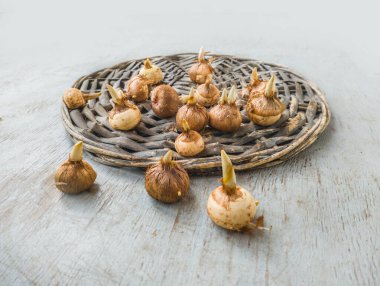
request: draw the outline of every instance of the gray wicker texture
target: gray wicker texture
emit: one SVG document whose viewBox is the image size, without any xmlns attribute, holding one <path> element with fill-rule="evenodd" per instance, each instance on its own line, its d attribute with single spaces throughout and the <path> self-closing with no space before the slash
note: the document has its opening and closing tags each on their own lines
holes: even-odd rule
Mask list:
<svg viewBox="0 0 380 286">
<path fill-rule="evenodd" d="M 268 80 L 272 72 L 276 75 L 279 97 L 287 107 L 280 119 L 275 125 L 268 127 L 255 126 L 245 115 L 245 100 L 240 98 L 236 101 L 241 110 L 243 121 L 239 130 L 232 134 L 223 133 L 207 127 L 201 132 L 206 144 L 205 150 L 196 157 L 184 158 L 174 152 L 174 157 L 191 173 L 204 173 L 221 169 L 220 152 L 223 148 L 230 156 L 237 171 L 276 165 L 294 156 L 312 144 L 328 125 L 331 116 L 325 96 L 316 86 L 288 68 L 255 60 L 223 55 L 210 55 L 217 58 L 213 63 L 215 70 L 213 80 L 219 89 L 235 85 L 240 91 L 249 81 L 252 69 L 256 66 L 262 79 Z M 156 161 L 170 149 L 174 150 L 174 142 L 179 133 L 176 129 L 175 118 L 161 119 L 154 115 L 149 101 L 137 104 L 143 115 L 141 123 L 132 131 L 118 131 L 111 128 L 108 122 L 108 112 L 112 107 L 106 85 L 110 84 L 117 88 L 124 88 L 131 77 L 137 74 L 143 64 L 144 59 L 128 61 L 93 73 L 77 80 L 72 86 L 87 92 L 103 92 L 98 99 L 90 100 L 83 109 L 68 110 L 63 102 L 62 107 L 62 114 L 65 127 L 74 141 L 82 140 L 85 148 L 95 160 L 104 164 L 121 167 L 135 167 L 144 168 Z M 152 62 L 161 68 L 165 76 L 163 82 L 172 86 L 182 95 L 188 94 L 191 87 L 196 85 L 189 80 L 188 70 L 197 58 L 197 54 L 188 53 L 168 56 L 159 56 L 151 58 Z"/>
</svg>

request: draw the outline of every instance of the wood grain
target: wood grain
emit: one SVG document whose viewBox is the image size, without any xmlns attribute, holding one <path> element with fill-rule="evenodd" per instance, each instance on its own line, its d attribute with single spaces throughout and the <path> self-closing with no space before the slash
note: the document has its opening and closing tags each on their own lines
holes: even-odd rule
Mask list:
<svg viewBox="0 0 380 286">
<path fill-rule="evenodd" d="M 283 9 L 260 11 L 256 18 L 240 10 L 206 6 L 210 19 L 215 25 L 212 36 L 198 32 L 206 24 L 196 22 L 200 14 L 182 12 L 176 15 L 159 7 L 162 23 L 140 22 L 141 13 L 128 12 L 128 17 L 116 17 L 111 21 L 105 20 L 104 6 L 95 7 L 90 16 L 86 16 L 87 8 L 71 2 L 81 13 L 62 6 L 56 20 L 46 13 L 56 11 L 50 6 L 29 15 L 21 9 L 5 10 L 1 20 L 4 33 L 0 33 L 0 140 L 0 285 L 380 285 L 380 279 L 380 159 L 380 120 L 378 115 L 380 87 L 377 66 L 364 58 L 378 59 L 370 48 L 364 52 L 349 42 L 349 29 L 342 34 L 329 32 L 333 25 L 324 28 L 306 8 L 296 15 L 311 30 L 310 22 L 318 22 L 318 32 L 307 33 L 298 25 L 286 24 L 291 21 Z M 313 146 L 281 165 L 257 171 L 239 173 L 238 182 L 249 190 L 260 201 L 259 214 L 264 214 L 266 223 L 272 226 L 272 232 L 234 233 L 217 228 L 207 216 L 205 206 L 209 193 L 218 185 L 217 176 L 191 177 L 190 195 L 178 204 L 168 206 L 154 201 L 145 192 L 142 171 L 104 166 L 85 156 L 98 172 L 97 185 L 91 192 L 75 196 L 65 195 L 54 189 L 53 178 L 56 166 L 67 157 L 72 144 L 63 127 L 59 113 L 61 93 L 80 75 L 129 59 L 142 57 L 148 54 L 169 54 L 184 51 L 197 51 L 200 43 L 217 53 L 236 54 L 284 64 L 315 80 L 328 97 L 333 116 L 329 127 Z M 272 22 L 248 38 L 246 27 L 267 19 L 273 12 Z M 195 24 L 185 29 L 186 35 L 173 38 L 183 18 Z M 28 41 L 28 25 L 16 26 L 22 18 L 34 28 L 37 39 Z M 78 33 L 79 17 L 88 24 L 86 33 Z M 48 29 L 41 19 L 48 19 L 56 31 L 46 36 Z M 63 24 L 62 11 L 66 18 L 73 12 L 72 23 Z M 73 46 L 69 38 L 85 44 Z M 147 37 L 151 38 L 155 45 L 146 45 Z M 16 31 L 24 46 L 15 40 Z M 248 13 L 257 13 L 252 5 Z"/>
</svg>

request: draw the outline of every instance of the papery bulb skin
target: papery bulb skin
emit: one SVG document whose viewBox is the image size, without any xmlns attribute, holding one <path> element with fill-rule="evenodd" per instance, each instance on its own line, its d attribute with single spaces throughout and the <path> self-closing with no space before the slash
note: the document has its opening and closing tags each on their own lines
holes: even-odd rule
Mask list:
<svg viewBox="0 0 380 286">
<path fill-rule="evenodd" d="M 229 95 L 227 97 L 227 91 L 228 90 L 224 89 L 218 105 L 216 105 L 210 109 L 209 114 L 210 121 L 209 122 L 210 126 L 220 131 L 225 132 L 230 132 L 228 133 L 236 132 L 240 127 L 242 121 L 242 117 L 240 111 L 240 109 L 236 106 L 235 102 L 236 98 L 236 89 L 231 88 Z"/>
<path fill-rule="evenodd" d="M 187 121 L 183 120 L 182 122 L 183 132 L 176 138 L 175 143 L 175 148 L 178 153 L 183 156 L 188 157 L 194 156 L 200 153 L 204 150 L 205 146 L 204 141 L 202 137 L 197 131 L 191 130 Z"/>
<path fill-rule="evenodd" d="M 57 170 L 55 174 L 55 183 L 57 188 L 61 191 L 65 193 L 73 194 L 77 194 L 87 190 L 92 186 L 97 176 L 96 172 L 89 163 L 82 159 L 82 143 L 81 141 L 75 144 L 71 153 L 68 160 L 65 161 Z"/>
<path fill-rule="evenodd" d="M 91 93 L 93 94 L 88 93 L 84 93 L 78 89 L 76 88 L 70 88 L 65 91 L 63 96 L 63 100 L 66 106 L 70 109 L 75 109 L 80 108 L 85 106 L 87 101 L 91 99 L 95 99 L 97 97 L 101 95 L 101 93 Z"/>
<path fill-rule="evenodd" d="M 208 199 L 207 206 L 207 211 L 209 216 L 215 224 L 229 230 L 240 230 L 250 224 L 256 213 L 256 206 L 258 203 L 248 191 L 241 187 L 236 185 L 236 176 L 232 162 L 224 150 L 221 150 L 221 156 L 223 176 L 221 181 L 222 185 L 213 190 Z"/>
<path fill-rule="evenodd" d="M 242 120 L 241 114 L 239 109 L 235 104 L 234 106 L 228 105 L 216 105 L 209 111 L 210 121 L 210 126 L 220 131 L 225 132 L 232 133 L 237 131 L 240 127 Z"/>
<path fill-rule="evenodd" d="M 246 106 L 246 112 L 248 117 L 256 124 L 262 126 L 270 126 L 276 123 L 280 118 L 283 111 L 286 107 L 277 97 L 277 90 L 274 83 L 275 78 L 273 74 L 271 78 L 267 84 L 264 92 L 262 92 L 260 96 L 251 97 Z"/>
<path fill-rule="evenodd" d="M 144 61 L 144 65 L 142 68 L 139 73 L 139 75 L 143 76 L 148 80 L 150 84 L 157 84 L 161 82 L 163 80 L 164 76 L 162 70 L 157 66 L 152 64 L 149 58 L 148 58 Z"/>
<path fill-rule="evenodd" d="M 205 128 L 209 121 L 209 116 L 206 108 L 198 103 L 196 101 L 194 89 L 192 88 L 190 92 L 187 100 L 187 104 L 182 106 L 178 111 L 176 117 L 177 130 L 183 130 L 182 122 L 185 120 L 188 122 L 190 129 L 196 131 L 200 131 Z"/>
<path fill-rule="evenodd" d="M 175 143 L 175 148 L 177 152 L 181 155 L 185 157 L 191 157 L 196 155 L 202 152 L 205 148 L 204 141 L 202 137 L 198 132 L 191 130 L 189 131 L 181 134 L 176 138 Z"/>
<path fill-rule="evenodd" d="M 152 90 L 151 97 L 152 111 L 159 117 L 162 118 L 166 118 L 174 116 L 177 113 L 179 104 L 179 97 L 175 89 L 168 85 L 159 85 Z"/>
<path fill-rule="evenodd" d="M 145 177 L 145 186 L 146 190 L 150 196 L 159 201 L 166 203 L 172 203 L 176 202 L 188 194 L 190 186 L 190 180 L 188 175 L 185 169 L 179 164 L 171 159 L 171 150 L 170 150 L 160 161 L 152 165 L 146 170 Z M 165 161 L 164 158 L 170 156 L 170 159 Z"/>
<path fill-rule="evenodd" d="M 211 78 L 208 78 L 205 83 L 198 86 L 196 92 L 196 98 L 198 103 L 203 106 L 208 107 L 215 105 L 218 101 L 220 96 L 220 92 L 218 88 L 213 84 L 211 82 Z"/>
<path fill-rule="evenodd" d="M 189 74 L 190 80 L 194 82 L 194 83 L 201 84 L 205 83 L 208 77 L 212 76 L 214 70 L 211 64 L 211 60 L 207 60 L 205 57 L 206 53 L 201 47 L 199 54 L 198 55 L 198 59 L 197 63 L 193 64 L 189 70 Z"/>
<path fill-rule="evenodd" d="M 108 90 L 111 95 L 114 105 L 113 109 L 109 111 L 109 115 L 108 119 L 111 127 L 117 130 L 127 131 L 133 129 L 140 123 L 141 119 L 141 113 L 138 107 L 130 101 L 124 98 L 124 93 L 120 90 L 114 89 L 111 85 L 107 85 Z"/>
<path fill-rule="evenodd" d="M 255 67 L 252 71 L 250 83 L 244 88 L 242 89 L 241 93 L 241 97 L 248 100 L 254 97 L 259 96 L 260 96 L 262 92 L 264 92 L 266 85 L 267 81 L 265 81 L 261 80 L 257 71 L 257 67 Z"/>
<path fill-rule="evenodd" d="M 125 93 L 126 91 L 127 98 L 128 98 L 136 102 L 142 102 L 147 100 L 149 96 L 149 89 L 148 82 L 146 78 L 142 76 L 136 76 L 129 80 Z"/>
<path fill-rule="evenodd" d="M 208 214 L 214 223 L 224 228 L 232 230 L 239 230 L 243 228 L 250 223 L 255 216 L 256 212 L 256 201 L 252 195 L 246 190 L 240 187 L 236 186 L 236 194 L 232 195 L 228 195 L 222 186 L 220 186 L 214 190 L 209 197 L 207 204 L 207 210 Z"/>
<path fill-rule="evenodd" d="M 139 109 L 135 106 L 131 104 L 128 106 L 118 106 L 112 109 L 109 113 L 109 122 L 112 128 L 119 130 L 126 131 L 134 129 L 140 122 L 141 120 L 141 113 Z"/>
</svg>

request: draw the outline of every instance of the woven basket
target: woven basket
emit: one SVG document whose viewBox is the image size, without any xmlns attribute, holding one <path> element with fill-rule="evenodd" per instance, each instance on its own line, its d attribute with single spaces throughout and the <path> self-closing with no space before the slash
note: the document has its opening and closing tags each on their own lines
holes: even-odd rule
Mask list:
<svg viewBox="0 0 380 286">
<path fill-rule="evenodd" d="M 288 68 L 255 60 L 223 55 L 211 55 L 217 58 L 213 63 L 215 70 L 213 81 L 219 89 L 235 85 L 239 90 L 249 82 L 252 69 L 256 66 L 261 77 L 268 80 L 272 72 L 278 78 L 276 83 L 281 101 L 287 106 L 280 119 L 275 125 L 268 127 L 255 126 L 247 117 L 244 108 L 246 102 L 241 97 L 236 101 L 241 110 L 243 121 L 239 130 L 232 134 L 223 133 L 208 127 L 202 132 L 206 145 L 205 151 L 195 157 L 185 158 L 174 152 L 174 157 L 191 173 L 202 173 L 216 171 L 221 167 L 220 152 L 223 148 L 230 156 L 237 171 L 276 165 L 294 156 L 312 144 L 329 124 L 331 114 L 325 96 L 316 86 Z M 90 100 L 83 109 L 68 110 L 62 101 L 62 115 L 65 127 L 74 141 L 82 140 L 85 148 L 96 161 L 112 166 L 145 168 L 150 164 L 156 161 L 170 149 L 174 150 L 174 142 L 178 133 L 175 127 L 175 118 L 161 119 L 155 116 L 148 101 L 138 104 L 142 114 L 142 122 L 132 131 L 118 131 L 111 128 L 108 122 L 108 112 L 112 107 L 106 85 L 110 84 L 116 87 L 124 88 L 131 77 L 137 74 L 143 64 L 143 59 L 128 61 L 93 73 L 77 80 L 72 86 L 87 92 L 103 92 L 98 99 Z M 179 94 L 187 94 L 194 84 L 188 79 L 188 70 L 197 58 L 197 54 L 187 53 L 168 56 L 159 56 L 151 58 L 152 62 L 160 67 L 164 73 L 164 82 L 174 87 Z"/>
</svg>

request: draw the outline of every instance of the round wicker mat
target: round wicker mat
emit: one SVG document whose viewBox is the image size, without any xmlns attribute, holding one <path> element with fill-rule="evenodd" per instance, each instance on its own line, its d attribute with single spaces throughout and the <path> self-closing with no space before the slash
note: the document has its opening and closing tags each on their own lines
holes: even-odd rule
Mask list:
<svg viewBox="0 0 380 286">
<path fill-rule="evenodd" d="M 202 132 L 207 148 L 196 157 L 185 158 L 173 152 L 178 161 L 191 173 L 206 173 L 221 168 L 220 152 L 223 148 L 230 156 L 237 171 L 276 165 L 299 153 L 313 143 L 328 125 L 331 116 L 325 96 L 316 86 L 299 75 L 285 67 L 255 60 L 223 55 L 210 55 L 217 58 L 213 63 L 215 70 L 213 80 L 219 89 L 235 85 L 239 90 L 249 82 L 252 69 L 256 66 L 262 79 L 269 79 L 271 73 L 275 73 L 277 80 L 276 85 L 279 92 L 279 97 L 287 107 L 278 123 L 269 127 L 257 127 L 246 117 L 244 107 L 246 102 L 239 97 L 237 103 L 241 108 L 243 122 L 239 130 L 233 134 L 225 134 L 208 127 Z M 144 168 L 156 161 L 170 149 L 174 150 L 174 141 L 178 133 L 175 126 L 175 118 L 161 119 L 155 116 L 151 109 L 149 101 L 138 104 L 143 116 L 142 121 L 134 131 L 118 131 L 111 128 L 108 122 L 108 112 L 112 107 L 106 85 L 110 84 L 116 87 L 124 88 L 128 80 L 137 73 L 142 66 L 144 59 L 128 61 L 93 73 L 77 80 L 72 86 L 88 92 L 103 92 L 98 99 L 90 100 L 83 109 L 68 110 L 62 100 L 62 115 L 65 127 L 74 141 L 80 140 L 84 141 L 84 148 L 92 155 L 93 159 L 104 164 L 121 167 L 139 167 Z M 194 84 L 188 79 L 188 70 L 197 58 L 197 54 L 187 53 L 168 56 L 159 56 L 151 58 L 152 62 L 161 68 L 165 76 L 163 82 L 174 87 L 179 94 L 187 94 Z"/>
</svg>

